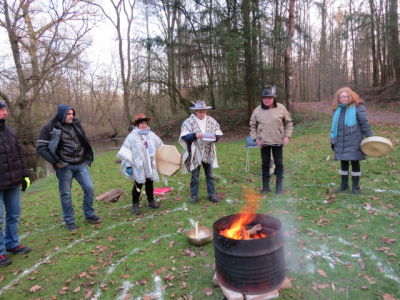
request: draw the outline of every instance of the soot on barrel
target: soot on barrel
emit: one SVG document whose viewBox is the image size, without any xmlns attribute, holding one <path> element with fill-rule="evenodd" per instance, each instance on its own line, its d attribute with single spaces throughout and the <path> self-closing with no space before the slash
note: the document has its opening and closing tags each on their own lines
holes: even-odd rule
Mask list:
<svg viewBox="0 0 400 300">
<path fill-rule="evenodd" d="M 281 223 L 278 219 L 262 214 L 234 214 L 222 218 L 216 221 L 213 225 L 213 240 L 215 252 L 216 274 L 219 282 L 224 286 L 235 291 L 247 294 L 259 294 L 268 292 L 277 288 L 283 281 L 285 274 L 282 227 Z"/>
</svg>

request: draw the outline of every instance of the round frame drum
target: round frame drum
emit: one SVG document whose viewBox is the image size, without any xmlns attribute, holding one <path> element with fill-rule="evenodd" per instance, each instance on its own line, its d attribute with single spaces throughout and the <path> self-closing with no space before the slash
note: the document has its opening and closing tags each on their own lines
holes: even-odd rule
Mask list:
<svg viewBox="0 0 400 300">
<path fill-rule="evenodd" d="M 369 156 L 378 157 L 384 156 L 393 150 L 393 145 L 391 141 L 383 137 L 375 136 L 374 136 L 363 139 L 361 143 L 361 148 L 362 152 Z"/>
</svg>

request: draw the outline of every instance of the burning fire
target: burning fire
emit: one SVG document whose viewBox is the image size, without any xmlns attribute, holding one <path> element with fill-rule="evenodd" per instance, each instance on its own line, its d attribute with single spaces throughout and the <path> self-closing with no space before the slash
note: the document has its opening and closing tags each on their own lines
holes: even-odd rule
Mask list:
<svg viewBox="0 0 400 300">
<path fill-rule="evenodd" d="M 249 224 L 254 220 L 257 209 L 260 203 L 260 198 L 259 194 L 254 190 L 246 189 L 245 193 L 247 201 L 245 206 L 241 210 L 237 217 L 232 223 L 229 228 L 220 231 L 219 233 L 224 236 L 233 239 L 241 240 L 244 239 L 257 239 L 266 237 L 266 234 L 261 231 L 262 227 L 261 224 L 258 224 L 249 228 Z"/>
</svg>

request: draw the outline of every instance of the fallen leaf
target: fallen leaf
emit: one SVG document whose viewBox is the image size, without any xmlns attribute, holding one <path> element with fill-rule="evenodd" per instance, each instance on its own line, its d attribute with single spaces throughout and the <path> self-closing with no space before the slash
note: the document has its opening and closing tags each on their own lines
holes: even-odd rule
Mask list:
<svg viewBox="0 0 400 300">
<path fill-rule="evenodd" d="M 389 244 L 393 244 L 396 240 L 395 238 L 389 238 L 382 236 L 381 238 L 381 242 L 382 241 L 385 243 Z"/>
<path fill-rule="evenodd" d="M 317 271 L 320 275 L 324 277 L 328 277 L 326 273 L 324 273 L 326 272 L 320 269 L 317 270 Z"/>
<path fill-rule="evenodd" d="M 315 291 L 320 290 L 318 289 L 323 289 L 331 287 L 331 285 L 329 284 L 319 284 L 313 283 L 312 289 Z"/>
<path fill-rule="evenodd" d="M 191 257 L 195 257 L 196 255 L 197 254 L 193 251 L 189 249 L 187 249 L 183 252 L 185 252 L 185 254 Z"/>
<path fill-rule="evenodd" d="M 211 289 L 209 288 L 204 288 L 204 291 L 207 296 L 211 296 L 213 293 Z"/>
<path fill-rule="evenodd" d="M 370 277 L 372 276 L 365 275 L 364 277 L 368 282 L 370 284 L 375 284 L 376 283 L 374 278 Z"/>
<path fill-rule="evenodd" d="M 138 284 L 141 285 L 146 285 L 148 281 L 147 279 L 143 279 L 139 281 Z"/>
<path fill-rule="evenodd" d="M 158 275 L 167 271 L 168 270 L 167 267 L 161 267 L 163 268 L 154 271 L 155 274 Z"/>
<path fill-rule="evenodd" d="M 33 292 L 31 293 L 38 291 L 42 288 L 40 285 L 36 285 L 32 286 L 30 289 L 29 287 L 29 292 Z"/>
<path fill-rule="evenodd" d="M 103 245 L 98 245 L 100 246 L 96 246 L 96 249 L 100 250 L 99 251 L 99 252 L 103 252 L 108 249 L 108 247 Z"/>
<path fill-rule="evenodd" d="M 63 287 L 59 292 L 59 294 L 63 295 L 67 294 L 69 288 L 67 287 Z"/>
<path fill-rule="evenodd" d="M 84 297 L 86 299 L 90 298 L 92 296 L 93 288 L 89 288 L 85 290 Z"/>
</svg>

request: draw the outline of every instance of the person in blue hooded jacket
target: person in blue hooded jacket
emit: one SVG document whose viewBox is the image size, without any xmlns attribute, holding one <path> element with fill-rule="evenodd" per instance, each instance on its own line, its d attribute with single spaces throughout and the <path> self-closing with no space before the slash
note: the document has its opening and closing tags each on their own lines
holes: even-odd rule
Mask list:
<svg viewBox="0 0 400 300">
<path fill-rule="evenodd" d="M 64 222 L 68 230 L 76 230 L 74 211 L 71 192 L 72 179 L 75 179 L 80 185 L 84 193 L 83 200 L 83 211 L 86 222 L 95 224 L 101 222 L 101 218 L 96 215 L 93 207 L 94 189 L 92 180 L 88 168 L 93 161 L 93 151 L 79 120 L 75 118 L 75 109 L 66 104 L 59 104 L 57 110 L 56 116 L 42 127 L 37 142 L 37 152 L 41 156 L 54 167 L 59 183 L 59 190 Z"/>
</svg>

